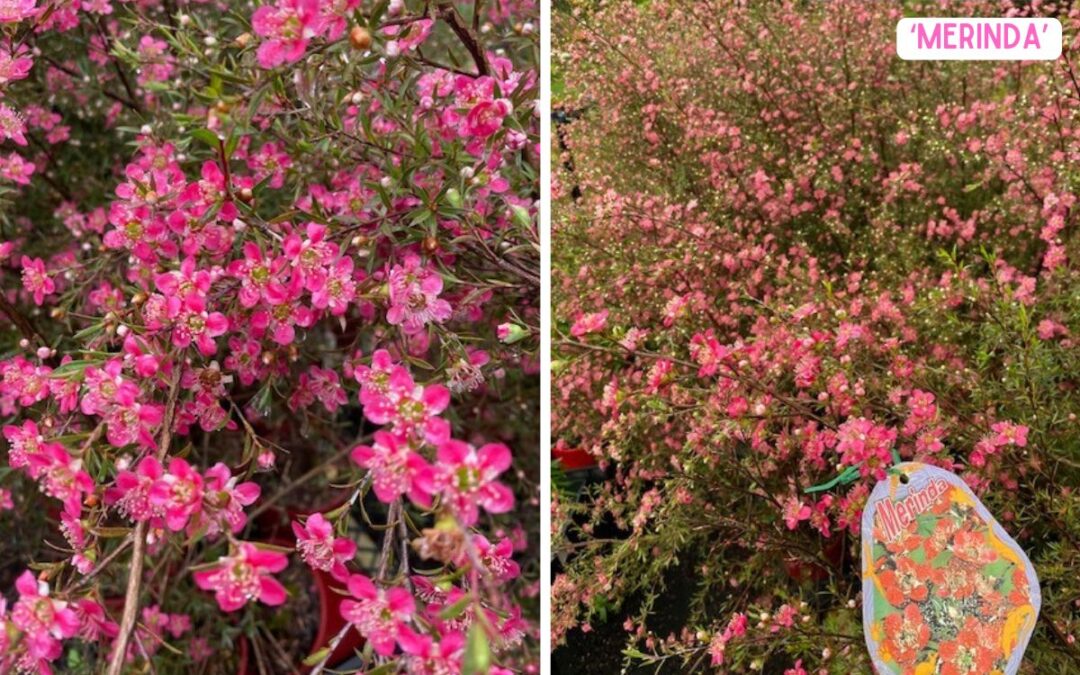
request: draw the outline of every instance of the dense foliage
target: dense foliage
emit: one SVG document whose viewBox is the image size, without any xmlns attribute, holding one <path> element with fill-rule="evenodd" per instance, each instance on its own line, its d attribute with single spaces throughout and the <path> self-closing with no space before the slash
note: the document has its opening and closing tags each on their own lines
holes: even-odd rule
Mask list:
<svg viewBox="0 0 1080 675">
<path fill-rule="evenodd" d="M 461 2 L 270 0 L 264 4 L 162 0 L 17 0 L 0 4 L 0 418 L 0 592 L 0 672 L 275 673 L 324 668 L 358 652 L 347 672 L 504 673 L 536 669 L 538 438 L 538 5 L 534 2 Z"/>
<path fill-rule="evenodd" d="M 1080 565 L 1080 239 L 1077 234 L 1080 144 L 1079 9 L 1060 10 L 1049 3 L 908 3 L 902 8 L 915 15 L 990 16 L 1021 12 L 1060 13 L 1066 52 L 1056 63 L 904 62 L 894 56 L 895 25 L 904 12 L 894 3 L 729 3 L 656 1 L 563 3 L 555 16 L 554 105 L 561 108 L 553 222 L 555 364 L 553 438 L 561 450 L 586 450 L 608 474 L 606 480 L 577 494 L 563 490 L 552 507 L 554 548 L 560 570 L 553 582 L 553 639 L 583 646 L 606 620 L 624 624 L 628 662 L 668 668 L 793 674 L 871 672 L 862 634 L 859 519 L 869 491 L 897 454 L 958 472 L 1030 556 L 1042 581 L 1043 607 L 1022 673 L 1072 672 L 1080 668 L 1080 591 L 1076 571 Z M 855 480 L 823 492 L 805 492 L 852 466 Z M 671 595 L 686 582 L 694 586 L 689 595 Z"/>
</svg>

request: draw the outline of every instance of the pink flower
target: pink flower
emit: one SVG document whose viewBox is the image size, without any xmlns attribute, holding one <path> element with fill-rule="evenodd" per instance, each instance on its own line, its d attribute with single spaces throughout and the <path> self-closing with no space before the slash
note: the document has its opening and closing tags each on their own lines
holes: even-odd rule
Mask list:
<svg viewBox="0 0 1080 675">
<path fill-rule="evenodd" d="M 513 542 L 509 539 L 504 538 L 496 544 L 491 544 L 487 538 L 480 534 L 476 534 L 471 538 L 477 550 L 478 556 L 487 573 L 499 581 L 508 581 L 518 577 L 520 573 L 520 567 L 513 559 Z"/>
<path fill-rule="evenodd" d="M 361 402 L 364 406 L 365 415 L 373 424 L 390 424 L 399 435 L 423 440 L 433 445 L 446 441 L 450 434 L 450 424 L 438 416 L 448 407 L 450 400 L 450 391 L 442 385 L 423 386 L 415 383 L 405 368 L 397 368 L 389 375 L 388 394 L 381 396 L 361 393 Z"/>
<path fill-rule="evenodd" d="M 275 342 L 282 345 L 289 345 L 296 339 L 295 326 L 309 327 L 315 323 L 317 317 L 315 312 L 300 302 L 303 290 L 301 275 L 293 275 L 288 284 L 275 289 L 274 294 L 269 298 L 271 305 L 269 310 L 260 309 L 252 315 L 250 324 L 253 336 L 261 338 L 267 331 Z"/>
<path fill-rule="evenodd" d="M 36 0 L 4 0 L 0 5 L 0 23 L 14 23 L 36 15 L 38 11 L 36 7 Z"/>
<path fill-rule="evenodd" d="M 1037 333 L 1040 339 L 1045 341 L 1053 339 L 1058 336 L 1067 336 L 1069 333 L 1067 327 L 1058 322 L 1048 319 L 1042 319 L 1037 326 Z"/>
<path fill-rule="evenodd" d="M 141 392 L 135 383 L 123 377 L 123 362 L 119 359 L 110 359 L 103 367 L 89 366 L 84 370 L 84 393 L 80 402 L 80 410 L 87 415 L 105 415 L 120 401 L 130 402 L 138 398 Z"/>
<path fill-rule="evenodd" d="M 224 463 L 218 462 L 204 473 L 203 504 L 198 523 L 199 528 L 205 527 L 208 536 L 214 536 L 224 530 L 236 534 L 243 528 L 248 518 L 242 509 L 252 504 L 258 499 L 261 489 L 258 484 L 250 481 L 239 483 L 237 477 L 232 476 L 230 470 Z"/>
<path fill-rule="evenodd" d="M 166 296 L 177 296 L 182 299 L 190 296 L 203 297 L 210 291 L 213 279 L 209 271 L 202 269 L 197 269 L 195 257 L 186 257 L 179 269 L 155 275 L 154 280 L 155 286 L 159 292 Z"/>
<path fill-rule="evenodd" d="M 356 544 L 347 538 L 335 537 L 333 525 L 319 512 L 308 517 L 303 525 L 294 521 L 291 526 L 297 539 L 297 549 L 303 561 L 314 569 L 330 572 L 336 579 L 344 581 L 349 574 L 344 564 L 352 559 L 356 551 Z"/>
<path fill-rule="evenodd" d="M 387 55 L 394 57 L 403 52 L 414 49 L 422 44 L 431 33 L 434 23 L 432 19 L 420 19 L 403 26 L 392 25 L 381 29 L 384 35 L 398 38 L 387 42 L 386 47 Z"/>
<path fill-rule="evenodd" d="M 203 477 L 183 459 L 175 457 L 170 460 L 167 472 L 155 482 L 150 491 L 151 504 L 163 514 L 168 529 L 175 532 L 184 529 L 190 518 L 201 509 L 203 497 Z"/>
<path fill-rule="evenodd" d="M 798 523 L 802 521 L 808 520 L 811 516 L 812 511 L 810 506 L 803 503 L 796 498 L 792 497 L 785 502 L 784 513 L 785 525 L 790 530 L 794 530 L 798 527 Z"/>
<path fill-rule="evenodd" d="M 22 279 L 24 288 L 33 295 L 35 304 L 39 306 L 43 304 L 45 296 L 54 292 L 56 288 L 55 283 L 48 275 L 43 261 L 39 258 L 33 259 L 23 256 L 21 260 L 22 266 Z"/>
<path fill-rule="evenodd" d="M 146 205 L 133 206 L 120 200 L 112 204 L 109 209 L 109 222 L 115 227 L 104 234 L 103 242 L 108 249 L 128 249 L 138 258 L 145 262 L 152 263 L 156 261 L 159 254 L 167 256 L 175 255 L 177 248 L 174 243 L 168 241 L 168 232 L 165 221 L 154 215 Z"/>
<path fill-rule="evenodd" d="M 194 342 L 203 356 L 212 356 L 218 349 L 213 339 L 227 333 L 229 326 L 228 320 L 221 312 L 207 312 L 204 299 L 198 295 L 189 295 L 184 299 L 174 296 L 168 298 L 167 309 L 170 316 L 174 319 L 172 335 L 172 345 L 184 349 Z"/>
<path fill-rule="evenodd" d="M 487 138 L 497 132 L 502 126 L 504 118 L 512 111 L 512 104 L 505 99 L 479 101 L 466 116 L 461 135 L 479 138 Z"/>
<path fill-rule="evenodd" d="M 13 51 L 11 45 L 7 44 L 0 48 L 0 85 L 5 85 L 18 80 L 24 79 L 28 76 L 34 61 L 28 57 L 29 51 L 25 44 Z"/>
<path fill-rule="evenodd" d="M 26 129 L 24 121 L 17 112 L 7 106 L 6 104 L 0 103 L 0 140 L 9 139 L 13 140 L 17 145 L 24 146 L 28 144 L 25 134 Z M 3 17 L 2 5 L 0 5 L 0 17 Z"/>
<path fill-rule="evenodd" d="M 17 153 L 13 152 L 5 156 L 0 156 L 0 176 L 17 184 L 22 185 L 30 185 L 30 180 L 36 169 L 36 167 L 33 163 L 26 160 Z"/>
<path fill-rule="evenodd" d="M 21 426 L 7 425 L 3 427 L 3 435 L 9 444 L 8 453 L 8 463 L 13 468 L 24 468 L 30 465 L 30 456 L 41 454 L 45 439 L 40 433 L 36 423 L 32 420 L 25 420 Z"/>
<path fill-rule="evenodd" d="M 65 511 L 73 515 L 80 514 L 83 495 L 94 493 L 95 485 L 89 474 L 82 470 L 82 461 L 71 456 L 63 446 L 57 443 L 49 443 L 41 446 L 42 453 L 29 456 L 31 475 L 41 480 L 43 492 L 48 495 L 64 502 Z"/>
<path fill-rule="evenodd" d="M 336 372 L 330 369 L 324 369 L 317 366 L 311 366 L 307 372 L 301 373 L 296 392 L 290 397 L 289 406 L 294 410 L 310 406 L 317 398 L 328 412 L 334 412 L 341 406 L 348 402 L 348 397 L 342 385 Z"/>
<path fill-rule="evenodd" d="M 374 442 L 372 446 L 360 445 L 353 449 L 350 456 L 353 461 L 371 472 L 373 490 L 381 502 L 390 503 L 406 493 L 412 501 L 422 506 L 430 506 L 430 497 L 418 487 L 417 479 L 428 466 L 418 453 L 414 452 L 407 441 L 384 431 L 379 431 L 374 434 Z"/>
<path fill-rule="evenodd" d="M 579 337 L 602 330 L 604 328 L 609 312 L 608 310 L 603 310 L 599 312 L 581 315 L 575 322 L 571 328 L 571 335 L 575 337 Z"/>
<path fill-rule="evenodd" d="M 216 601 L 223 612 L 235 612 L 253 599 L 270 606 L 283 605 L 287 597 L 285 587 L 270 575 L 284 570 L 288 563 L 288 557 L 281 553 L 262 549 L 248 542 L 240 542 L 235 555 L 220 557 L 214 569 L 194 572 L 194 580 L 201 589 L 214 591 Z"/>
<path fill-rule="evenodd" d="M 841 461 L 846 465 L 859 467 L 861 476 L 873 475 L 877 480 L 885 479 L 885 468 L 892 463 L 891 451 L 896 439 L 896 430 L 888 427 L 877 425 L 865 418 L 852 418 L 843 423 L 837 431 L 837 441 L 836 451 L 841 454 Z"/>
<path fill-rule="evenodd" d="M 452 313 L 451 305 L 438 297 L 443 288 L 443 280 L 438 274 L 428 268 L 421 266 L 420 259 L 416 256 L 408 256 L 403 265 L 396 265 L 391 269 L 388 280 L 390 306 L 387 313 L 387 321 L 393 325 L 400 325 L 405 332 L 410 334 L 419 332 L 429 323 L 442 323 L 449 319 Z"/>
<path fill-rule="evenodd" d="M 154 456 L 146 456 L 137 465 L 135 471 L 123 470 L 118 473 L 114 485 L 105 492 L 105 503 L 117 506 L 119 511 L 135 522 L 146 521 L 163 513 L 151 500 L 151 492 L 154 484 L 162 478 L 163 469 L 159 461 Z"/>
<path fill-rule="evenodd" d="M 105 415 L 107 426 L 106 436 L 110 444 L 116 447 L 122 447 L 135 442 L 146 448 L 156 448 L 153 432 L 161 425 L 164 413 L 163 406 L 156 404 L 146 404 L 138 402 L 127 392 L 123 392 L 124 395 L 118 397 L 117 405 L 113 406 Z"/>
<path fill-rule="evenodd" d="M 456 440 L 450 440 L 438 446 L 437 463 L 426 470 L 419 479 L 420 486 L 429 493 L 441 495 L 444 504 L 466 525 L 472 525 L 478 520 L 480 506 L 492 514 L 505 513 L 512 508 L 514 500 L 513 494 L 509 488 L 495 479 L 512 464 L 511 452 L 505 445 L 497 443 L 485 445 L 478 449 L 467 443 Z"/>
<path fill-rule="evenodd" d="M 119 633 L 119 627 L 115 622 L 109 619 L 102 606 L 87 597 L 74 602 L 73 608 L 78 618 L 80 626 L 78 635 L 82 640 L 90 642 L 111 640 Z"/>
<path fill-rule="evenodd" d="M 278 271 L 287 263 L 282 257 L 269 262 L 257 244 L 249 241 L 243 244 L 243 258 L 233 261 L 228 268 L 229 274 L 241 280 L 241 286 L 239 297 L 241 305 L 249 309 L 264 300 L 268 301 L 272 297 L 281 297 L 284 293 L 280 283 L 276 278 Z"/>
<path fill-rule="evenodd" d="M 34 661 L 53 661 L 61 655 L 61 641 L 76 635 L 79 630 L 79 621 L 75 611 L 66 602 L 49 598 L 49 586 L 44 582 L 39 582 L 28 569 L 20 575 L 16 581 L 16 588 L 20 596 L 11 610 L 11 622 L 18 630 L 22 631 L 28 653 Z"/>
<path fill-rule="evenodd" d="M 794 668 L 788 669 L 784 671 L 784 675 L 808 675 L 807 671 L 803 667 L 801 659 L 796 661 Z M 898 132 L 898 136 L 900 135 Z"/>
<path fill-rule="evenodd" d="M 716 373 L 720 364 L 731 355 L 731 350 L 721 345 L 710 329 L 704 333 L 697 333 L 692 337 L 689 348 L 691 356 L 700 366 L 698 377 L 709 377 Z"/>
<path fill-rule="evenodd" d="M 1018 447 L 1026 447 L 1029 428 L 1023 425 L 1018 425 L 1008 422 L 998 422 L 992 425 L 991 429 L 996 435 L 994 442 L 998 445 L 1014 445 Z"/>
<path fill-rule="evenodd" d="M 322 20 L 327 34 L 326 39 L 332 42 L 341 38 L 348 26 L 352 11 L 361 5 L 361 0 L 331 0 L 322 4 Z"/>
<path fill-rule="evenodd" d="M 326 239 L 327 227 L 316 223 L 308 223 L 305 227 L 306 238 L 301 238 L 300 233 L 294 232 L 287 235 L 282 242 L 283 257 L 292 265 L 292 274 L 299 277 L 305 289 L 312 292 L 322 289 L 327 276 L 326 267 L 337 257 L 338 249 Z"/>
<path fill-rule="evenodd" d="M 828 514 L 829 510 L 833 504 L 834 498 L 832 494 L 825 494 L 821 500 L 814 504 L 813 511 L 810 518 L 810 523 L 823 537 L 828 538 L 831 534 L 831 521 Z"/>
<path fill-rule="evenodd" d="M 329 308 L 332 315 L 339 316 L 345 313 L 355 296 L 355 289 L 356 285 L 353 279 L 354 262 L 350 257 L 342 257 L 334 264 L 312 291 L 312 306 L 319 309 Z"/>
<path fill-rule="evenodd" d="M 257 9 L 252 17 L 252 27 L 257 36 L 269 38 L 258 47 L 257 59 L 260 66 L 268 69 L 298 61 L 302 58 L 310 40 L 321 32 L 321 23 L 318 0 L 281 0 L 277 6 L 264 6 Z"/>
<path fill-rule="evenodd" d="M 396 587 L 386 589 L 377 587 L 368 576 L 353 573 L 348 580 L 348 590 L 352 598 L 343 600 L 341 606 L 341 616 L 354 626 L 372 645 L 377 653 L 382 656 L 389 656 L 395 652 L 396 642 L 412 616 L 415 609 L 414 599 L 407 589 Z"/>
<path fill-rule="evenodd" d="M 168 44 L 163 40 L 158 40 L 149 35 L 144 35 L 139 39 L 138 52 L 140 63 L 138 82 L 143 85 L 152 82 L 165 82 L 172 76 L 175 58 L 169 53 Z"/>
<path fill-rule="evenodd" d="M 916 389 L 912 391 L 907 403 L 911 414 L 906 421 L 903 430 L 906 435 L 913 435 L 924 428 L 935 420 L 937 416 L 937 408 L 934 394 Z"/>
<path fill-rule="evenodd" d="M 458 630 L 442 634 L 439 642 L 435 642 L 430 636 L 418 634 L 408 629 L 400 638 L 401 647 L 407 656 L 403 659 L 407 672 L 413 675 L 438 675 L 442 673 L 457 673 L 462 671 L 462 663 L 465 647 L 465 635 Z"/>
</svg>

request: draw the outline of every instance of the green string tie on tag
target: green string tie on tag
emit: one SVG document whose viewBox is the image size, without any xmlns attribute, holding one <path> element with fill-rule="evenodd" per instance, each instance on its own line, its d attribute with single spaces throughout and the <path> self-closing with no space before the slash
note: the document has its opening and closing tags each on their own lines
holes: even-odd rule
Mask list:
<svg viewBox="0 0 1080 675">
<path fill-rule="evenodd" d="M 839 485 L 847 485 L 857 480 L 860 474 L 858 467 L 854 466 L 850 466 L 832 480 L 825 483 L 813 486 L 805 489 L 805 493 L 813 493 L 830 490 Z"/>
<path fill-rule="evenodd" d="M 841 485 L 846 485 L 854 482 L 860 477 L 860 471 L 858 466 L 849 466 L 837 476 L 828 482 L 816 485 L 805 489 L 804 493 L 815 493 L 830 490 Z M 888 473 L 898 473 L 895 465 L 901 463 L 902 460 L 897 449 L 893 448 L 891 452 L 894 465 L 887 470 Z"/>
</svg>

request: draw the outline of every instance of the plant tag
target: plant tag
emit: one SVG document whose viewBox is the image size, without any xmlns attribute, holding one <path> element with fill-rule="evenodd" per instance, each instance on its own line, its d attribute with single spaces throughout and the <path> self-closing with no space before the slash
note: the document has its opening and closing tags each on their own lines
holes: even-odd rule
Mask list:
<svg viewBox="0 0 1080 675">
<path fill-rule="evenodd" d="M 876 671 L 882 675 L 1014 675 L 1018 670 L 1042 604 L 1036 571 L 1021 548 L 1002 528 L 958 475 L 936 467 L 919 463 L 899 463 L 891 474 L 875 486 L 862 515 L 863 624 L 866 640 Z"/>
</svg>

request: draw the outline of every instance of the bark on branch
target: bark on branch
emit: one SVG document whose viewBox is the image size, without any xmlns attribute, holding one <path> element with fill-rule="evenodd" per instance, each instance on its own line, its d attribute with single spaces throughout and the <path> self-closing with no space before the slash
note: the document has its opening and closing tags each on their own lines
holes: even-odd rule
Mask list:
<svg viewBox="0 0 1080 675">
<path fill-rule="evenodd" d="M 137 524 L 133 534 L 133 552 L 127 582 L 123 612 L 108 670 L 106 675 L 121 675 L 125 662 L 128 645 L 134 626 L 138 609 L 142 573 L 145 560 L 147 521 L 142 521 Z M 177 366 L 174 370 L 163 422 L 163 427 L 157 454 L 159 461 L 167 455 L 172 438 L 172 429 L 179 390 L 181 368 Z"/>
<path fill-rule="evenodd" d="M 437 6 L 439 15 L 450 27 L 468 51 L 476 65 L 478 76 L 487 76 L 490 72 L 490 68 L 483 48 L 474 34 L 463 22 L 452 2 L 439 2 Z"/>
</svg>

